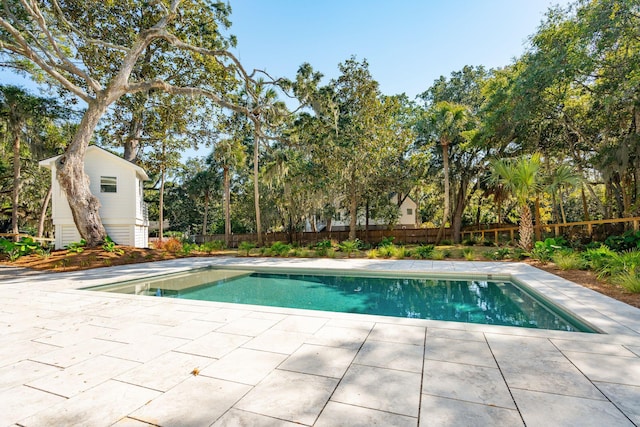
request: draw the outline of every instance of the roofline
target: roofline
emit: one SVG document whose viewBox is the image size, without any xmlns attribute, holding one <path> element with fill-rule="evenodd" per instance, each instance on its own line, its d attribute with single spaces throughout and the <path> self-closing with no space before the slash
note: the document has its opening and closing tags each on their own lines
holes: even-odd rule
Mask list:
<svg viewBox="0 0 640 427">
<path fill-rule="evenodd" d="M 130 162 L 115 154 L 114 154 L 107 150 L 102 148 L 95 145 L 92 145 L 87 148 L 87 151 L 92 150 L 92 151 L 99 150 L 113 157 L 119 161 L 124 162 L 129 166 L 135 170 L 137 174 L 141 176 L 143 180 L 148 181 L 150 179 L 145 171 L 141 167 Z M 52 169 L 52 165 L 56 160 L 62 156 L 60 155 L 42 160 L 38 163 L 40 167 L 43 167 L 48 169 Z"/>
</svg>

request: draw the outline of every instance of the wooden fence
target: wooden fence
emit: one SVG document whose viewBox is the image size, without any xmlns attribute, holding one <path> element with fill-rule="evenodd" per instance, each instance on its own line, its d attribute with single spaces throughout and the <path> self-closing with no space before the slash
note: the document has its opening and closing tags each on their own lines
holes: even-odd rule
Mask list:
<svg viewBox="0 0 640 427">
<path fill-rule="evenodd" d="M 627 218 L 618 218 L 612 219 L 549 224 L 535 225 L 534 229 L 539 230 L 543 234 L 547 235 L 571 237 L 585 237 L 589 239 L 603 240 L 610 235 L 622 232 L 623 230 L 632 228 L 637 232 L 640 228 L 640 217 L 631 217 Z M 513 241 L 518 234 L 518 226 L 505 226 L 482 229 L 472 229 L 468 228 L 462 231 L 462 239 L 478 239 L 482 240 L 493 239 L 495 243 L 506 240 Z"/>
<path fill-rule="evenodd" d="M 625 229 L 639 230 L 640 217 L 633 217 L 566 223 L 537 225 L 533 227 L 539 229 L 544 236 L 584 237 L 590 239 L 604 240 L 608 235 L 621 233 Z M 439 228 L 407 228 L 388 230 L 358 230 L 356 234 L 357 238 L 373 245 L 380 243 L 383 238 L 393 238 L 395 244 L 434 244 Z M 340 242 L 349 239 L 349 231 L 321 231 L 321 232 L 267 233 L 263 235 L 265 245 L 269 246 L 276 241 L 297 244 L 301 246 L 313 245 L 321 241 L 328 239 Z M 462 240 L 469 239 L 492 240 L 496 243 L 514 241 L 518 236 L 518 226 L 503 226 L 490 228 L 466 228 L 461 233 Z M 256 243 L 258 234 L 252 234 L 232 234 L 231 238 L 230 247 L 234 248 L 244 241 Z M 224 241 L 224 233 L 213 235 L 196 235 L 195 240 L 198 244 L 217 240 Z M 446 228 L 443 239 L 452 240 L 451 229 Z"/>
</svg>

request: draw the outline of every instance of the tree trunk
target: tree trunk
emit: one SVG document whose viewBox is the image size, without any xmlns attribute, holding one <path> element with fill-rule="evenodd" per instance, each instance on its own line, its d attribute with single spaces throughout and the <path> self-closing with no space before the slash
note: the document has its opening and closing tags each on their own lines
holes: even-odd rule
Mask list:
<svg viewBox="0 0 640 427">
<path fill-rule="evenodd" d="M 584 190 L 584 183 L 581 187 L 581 195 L 583 208 L 584 216 L 584 221 L 590 221 L 590 215 L 588 209 L 587 201 L 586 196 Z"/>
<path fill-rule="evenodd" d="M 48 205 L 50 201 L 52 196 L 53 186 L 50 186 L 48 191 L 43 201 L 40 214 L 37 233 L 37 237 L 42 238 L 44 231 L 44 226 Z"/>
<path fill-rule="evenodd" d="M 350 219 L 349 238 L 352 241 L 356 239 L 357 217 L 357 198 L 355 190 L 352 190 L 350 195 L 349 206 Z"/>
<path fill-rule="evenodd" d="M 123 158 L 128 161 L 136 164 L 140 146 L 140 140 L 142 133 L 143 127 L 142 118 L 137 114 L 133 117 L 131 124 L 129 135 L 124 144 L 124 151 Z"/>
<path fill-rule="evenodd" d="M 224 193 L 224 198 L 223 205 L 224 203 L 225 226 L 225 246 L 228 247 L 230 246 L 231 229 L 230 212 L 230 176 L 229 167 L 225 166 L 223 169 Z"/>
<path fill-rule="evenodd" d="M 17 125 L 12 128 L 13 138 L 13 180 L 12 203 L 12 230 L 14 241 L 18 242 L 19 238 L 18 213 L 20 191 L 21 187 L 21 173 L 20 150 L 20 126 Z"/>
<path fill-rule="evenodd" d="M 161 167 L 161 181 L 159 193 L 159 216 L 158 233 L 159 241 L 162 242 L 163 238 L 164 231 L 163 224 L 164 220 L 163 211 L 164 197 L 165 177 L 165 173 L 164 164 Z"/>
<path fill-rule="evenodd" d="M 366 202 L 365 213 L 365 240 L 368 244 L 369 242 L 369 221 L 370 209 L 369 202 L 368 198 Z"/>
<path fill-rule="evenodd" d="M 564 207 L 562 190 L 559 193 L 559 204 L 561 213 L 562 221 L 563 224 L 566 224 L 567 222 L 565 210 Z"/>
<path fill-rule="evenodd" d="M 443 161 L 444 183 L 444 199 L 443 218 L 441 226 L 436 237 L 436 244 L 439 244 L 442 239 L 444 235 L 444 231 L 447 222 L 449 218 L 450 208 L 450 193 L 449 170 L 448 147 L 448 143 L 442 143 Z"/>
<path fill-rule="evenodd" d="M 64 153 L 56 162 L 57 176 L 58 181 L 65 194 L 70 207 L 75 224 L 81 236 L 89 247 L 99 246 L 104 242 L 107 235 L 99 215 L 100 202 L 90 191 L 88 176 L 84 173 L 84 157 L 95 128 L 110 104 L 102 97 L 90 102 L 85 113 L 71 142 Z"/>
<path fill-rule="evenodd" d="M 208 218 L 209 202 L 209 194 L 210 193 L 206 192 L 204 198 L 204 204 L 203 223 L 202 234 L 205 235 L 207 234 L 207 222 Z"/>
<path fill-rule="evenodd" d="M 263 239 L 261 225 L 260 205 L 259 188 L 259 136 L 257 130 L 254 134 L 254 201 L 256 221 L 257 245 L 260 248 L 263 244 Z"/>
<path fill-rule="evenodd" d="M 534 211 L 535 218 L 535 223 L 536 227 L 534 228 L 534 232 L 536 241 L 541 241 L 542 239 L 542 233 L 540 209 L 540 199 L 537 195 L 534 204 L 535 213 Z"/>
<path fill-rule="evenodd" d="M 528 251 L 532 249 L 533 245 L 532 237 L 534 233 L 533 223 L 531 210 L 528 204 L 526 203 L 521 206 L 520 224 L 519 229 L 520 239 L 519 244 L 523 249 Z"/>
</svg>

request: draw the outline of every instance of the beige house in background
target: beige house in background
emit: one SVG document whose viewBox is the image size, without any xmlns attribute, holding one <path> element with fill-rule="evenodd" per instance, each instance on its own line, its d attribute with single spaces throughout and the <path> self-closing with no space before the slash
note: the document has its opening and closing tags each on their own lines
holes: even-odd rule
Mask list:
<svg viewBox="0 0 640 427">
<path fill-rule="evenodd" d="M 104 226 L 110 238 L 117 244 L 138 247 L 148 247 L 148 219 L 147 208 L 143 198 L 143 182 L 149 180 L 145 171 L 138 166 L 118 156 L 96 146 L 88 146 L 85 158 L 85 173 L 89 176 L 91 193 L 99 199 L 101 205 L 99 212 Z M 56 177 L 56 160 L 61 156 L 56 156 L 39 162 L 40 166 L 50 169 L 52 186 L 52 217 L 54 228 L 55 248 L 60 249 L 72 242 L 79 242 L 81 238 L 73 220 L 72 213 L 65 195 L 60 186 Z"/>
</svg>

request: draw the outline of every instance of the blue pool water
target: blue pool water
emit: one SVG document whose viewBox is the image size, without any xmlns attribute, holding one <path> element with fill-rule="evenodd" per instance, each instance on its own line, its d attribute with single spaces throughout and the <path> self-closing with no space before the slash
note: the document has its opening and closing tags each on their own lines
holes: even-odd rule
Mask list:
<svg viewBox="0 0 640 427">
<path fill-rule="evenodd" d="M 167 276 L 154 280 L 137 281 L 95 290 L 105 290 L 177 298 L 330 311 L 402 317 L 559 330 L 593 332 L 588 326 L 554 306 L 527 292 L 521 287 L 507 281 L 442 279 L 407 277 L 368 277 L 289 273 L 272 273 L 209 269 L 194 272 L 192 276 L 182 274 L 174 277 Z"/>
</svg>

